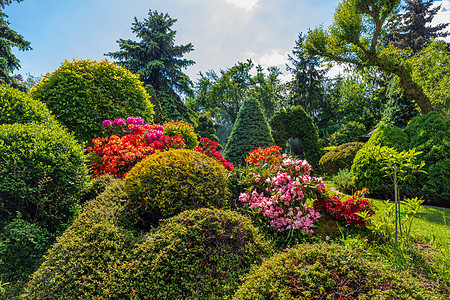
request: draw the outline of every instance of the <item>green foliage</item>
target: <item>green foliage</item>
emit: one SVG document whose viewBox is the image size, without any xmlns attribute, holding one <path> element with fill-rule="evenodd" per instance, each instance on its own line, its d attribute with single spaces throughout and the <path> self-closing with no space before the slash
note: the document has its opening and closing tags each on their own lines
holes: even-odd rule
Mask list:
<svg viewBox="0 0 450 300">
<path fill-rule="evenodd" d="M 199 141 L 202 138 L 207 138 L 215 142 L 219 142 L 219 138 L 215 135 L 216 130 L 214 124 L 212 120 L 208 115 L 204 114 L 199 116 L 197 126 L 195 126 L 195 131 L 197 134 L 199 138 L 198 137 Z M 217 150 L 221 150 L 223 148 L 219 144 Z"/>
<path fill-rule="evenodd" d="M 425 161 L 425 166 L 423 169 L 428 174 L 420 173 L 414 174 L 408 181 L 405 190 L 413 194 L 424 197 L 426 201 L 435 202 L 439 202 L 446 206 L 450 206 L 450 119 L 441 115 L 437 112 L 433 112 L 423 116 L 418 116 L 412 119 L 404 130 L 409 138 L 405 148 L 410 149 L 414 148 L 418 151 L 423 152 L 416 158 L 420 161 Z"/>
<path fill-rule="evenodd" d="M 275 144 L 281 147 L 285 147 L 287 141 L 291 138 L 296 138 L 300 139 L 302 145 L 305 158 L 313 167 L 317 167 L 320 157 L 320 147 L 318 141 L 318 135 L 317 130 L 313 125 L 313 120 L 304 110 L 300 105 L 296 107 L 279 111 L 270 119 L 270 124 L 275 142 Z"/>
<path fill-rule="evenodd" d="M 167 14 L 159 13 L 156 11 L 149 10 L 148 17 L 141 22 L 135 17 L 131 30 L 135 34 L 139 41 L 119 39 L 118 42 L 120 50 L 116 52 L 109 52 L 106 55 L 118 60 L 118 65 L 123 66 L 135 74 L 137 74 L 152 97 L 151 100 L 155 107 L 155 111 L 158 113 L 155 117 L 155 122 L 160 123 L 167 121 L 180 119 L 193 124 L 194 119 L 191 112 L 183 102 L 177 92 L 180 92 L 186 95 L 192 95 L 191 85 L 193 84 L 189 78 L 182 70 L 189 66 L 194 65 L 194 61 L 181 58 L 186 54 L 190 52 L 194 49 L 193 45 L 189 43 L 185 45 L 175 45 L 175 39 L 176 31 L 171 28 L 177 20 L 172 18 Z"/>
<path fill-rule="evenodd" d="M 185 149 L 178 149 L 157 153 L 149 156 L 137 164 L 127 175 L 125 179 L 125 189 L 129 197 L 127 206 L 144 226 L 156 224 L 160 218 L 168 218 L 185 210 L 203 207 L 224 207 L 226 203 L 225 191 L 226 181 L 226 169 L 216 161 L 199 152 Z"/>
<path fill-rule="evenodd" d="M 388 85 L 387 94 L 387 101 L 383 113 L 383 122 L 389 124 L 393 124 L 393 125 L 401 128 L 405 128 L 408 122 L 414 117 L 420 114 L 416 108 L 413 102 L 399 91 L 399 86 L 397 82 L 393 79 Z"/>
<path fill-rule="evenodd" d="M 45 104 L 39 101 L 32 99 L 30 95 L 13 88 L 7 85 L 0 85 L 0 124 L 29 123 L 34 122 L 38 123 L 55 124 L 56 120 L 51 114 Z"/>
<path fill-rule="evenodd" d="M 107 187 L 115 183 L 119 178 L 115 177 L 110 174 L 106 174 L 94 178 L 90 180 L 86 186 L 82 191 L 80 196 L 81 202 L 84 202 L 89 200 L 94 199 L 101 194 L 107 189 Z"/>
<path fill-rule="evenodd" d="M 346 168 L 344 169 L 340 169 L 337 174 L 332 177 L 332 179 L 337 189 L 342 192 L 348 194 L 353 194 L 356 189 L 354 179 L 353 181 L 353 176 L 350 170 Z"/>
<path fill-rule="evenodd" d="M 132 283 L 128 290 L 134 291 L 136 299 L 223 299 L 227 296 L 231 296 L 241 283 L 240 277 L 246 274 L 250 269 L 251 265 L 260 263 L 274 252 L 272 247 L 252 224 L 250 219 L 235 212 L 213 209 L 202 208 L 197 210 L 186 211 L 174 217 L 164 221 L 154 234 L 138 245 L 131 255 L 130 263 L 126 271 Z"/>
<path fill-rule="evenodd" d="M 127 256 L 131 251 L 136 241 L 132 234 L 119 226 L 118 218 L 123 208 L 123 203 L 127 198 L 123 190 L 123 181 L 117 180 L 110 184 L 102 194 L 95 199 L 86 203 L 82 213 L 75 219 L 73 223 L 50 249 L 45 257 L 45 261 L 33 275 L 27 285 L 23 295 L 23 299 L 79 299 L 83 298 L 94 299 L 129 298 L 121 294 L 128 284 L 124 282 L 121 275 L 123 265 Z"/>
<path fill-rule="evenodd" d="M 393 184 L 389 179 L 384 176 L 386 174 L 382 170 L 382 163 L 374 158 L 373 146 L 376 145 L 390 147 L 400 151 L 405 150 L 408 138 L 404 131 L 397 127 L 393 126 L 394 127 L 381 127 L 373 133 L 368 142 L 364 145 L 362 149 L 358 151 L 354 159 L 351 169 L 356 186 L 359 189 L 365 187 L 369 188 L 370 193 L 375 196 L 385 197 L 389 197 L 391 194 Z"/>
<path fill-rule="evenodd" d="M 17 210 L 21 213 L 25 221 L 36 224 L 52 233 L 61 231 L 73 215 L 75 207 L 78 201 L 78 194 L 85 187 L 87 171 L 85 164 L 83 150 L 69 133 L 60 126 L 52 126 L 32 123 L 26 124 L 0 125 L 0 182 L 0 214 L 3 221 L 13 218 Z"/>
<path fill-rule="evenodd" d="M 363 147 L 364 143 L 358 142 L 354 142 L 350 143 L 346 143 L 336 147 L 322 156 L 319 162 L 319 167 L 326 172 L 330 172 L 333 173 L 337 172 L 342 169 L 347 169 L 351 168 L 354 158 L 357 152 Z"/>
<path fill-rule="evenodd" d="M 188 149 L 192 149 L 198 145 L 198 139 L 194 129 L 193 125 L 182 120 L 173 121 L 167 122 L 163 124 L 164 130 L 164 134 L 171 137 L 176 135 L 182 137 L 185 142 Z"/>
<path fill-rule="evenodd" d="M 248 154 L 250 152 L 260 147 L 263 148 L 268 148 L 274 144 L 271 131 L 262 111 L 260 104 L 255 98 L 247 98 L 239 111 L 238 115 L 229 139 L 224 150 L 224 157 L 230 162 L 237 166 L 245 164 L 245 158 Z"/>
<path fill-rule="evenodd" d="M 334 133 L 330 136 L 329 141 L 330 145 L 337 146 L 341 145 L 345 143 L 355 142 L 362 137 L 367 133 L 366 129 L 364 125 L 356 121 L 351 121 L 344 124 Z"/>
<path fill-rule="evenodd" d="M 364 258 L 358 253 L 336 244 L 317 244 L 313 245 L 301 244 L 284 253 L 280 253 L 265 261 L 261 266 L 253 268 L 251 272 L 244 278 L 244 282 L 232 299 L 319 299 L 345 297 L 349 297 L 353 299 L 441 299 L 444 295 L 435 290 L 428 289 L 423 286 L 421 280 L 406 273 L 384 267 L 377 262 Z"/>
<path fill-rule="evenodd" d="M 401 0 L 390 1 L 366 0 L 342 0 L 337 6 L 333 24 L 326 29 L 321 26 L 309 31 L 305 39 L 303 46 L 306 52 L 311 55 L 317 55 L 331 62 L 351 64 L 359 68 L 376 67 L 381 71 L 398 76 L 402 88 L 407 96 L 415 102 L 424 114 L 433 110 L 429 97 L 425 94 L 424 90 L 413 76 L 410 68 L 404 64 L 410 53 L 393 47 L 385 47 L 384 34 L 388 27 L 388 18 L 395 12 Z"/>
<path fill-rule="evenodd" d="M 13 53 L 13 48 L 24 51 L 31 50 L 30 43 L 24 39 L 24 37 L 9 27 L 9 21 L 7 21 L 8 16 L 2 10 L 13 2 L 20 2 L 23 0 L 2 0 L 0 3 L 0 69 L 0 84 L 9 84 L 16 88 L 21 88 L 21 87 L 15 78 L 8 75 L 15 70 L 20 68 L 20 62 L 17 58 Z"/>
<path fill-rule="evenodd" d="M 0 274 L 2 274 L 2 279 L 10 282 L 25 281 L 32 272 L 39 266 L 41 257 L 47 249 L 51 240 L 49 232 L 45 229 L 36 224 L 31 223 L 20 218 L 20 212 L 18 216 L 6 224 L 1 224 L 0 235 L 0 239 L 3 244 L 0 251 Z"/>
<path fill-rule="evenodd" d="M 141 116 L 148 122 L 152 121 L 153 110 L 149 97 L 138 77 L 130 72 L 106 60 L 98 62 L 90 60 L 75 60 L 71 62 L 65 60 L 61 66 L 51 74 L 44 76 L 43 80 L 35 87 L 30 90 L 34 98 L 46 103 L 49 108 L 60 122 L 72 131 L 80 142 L 89 142 L 96 137 L 103 136 L 102 123 L 105 119 L 116 118 L 126 118 L 130 116 Z"/>
</svg>

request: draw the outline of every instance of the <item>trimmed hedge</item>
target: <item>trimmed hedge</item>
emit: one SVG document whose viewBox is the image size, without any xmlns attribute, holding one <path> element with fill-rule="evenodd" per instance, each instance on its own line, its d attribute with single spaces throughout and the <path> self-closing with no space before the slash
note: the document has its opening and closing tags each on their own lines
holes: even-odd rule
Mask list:
<svg viewBox="0 0 450 300">
<path fill-rule="evenodd" d="M 279 253 L 267 260 L 260 266 L 256 267 L 245 277 L 244 282 L 234 295 L 232 299 L 241 300 L 250 299 L 254 300 L 261 299 L 281 299 L 285 300 L 292 299 L 411 299 L 443 299 L 444 295 L 440 294 L 436 291 L 427 290 L 423 287 L 420 279 L 391 268 L 387 268 L 376 262 L 364 258 L 359 254 L 349 250 L 342 246 L 334 244 L 301 244 L 283 253 Z"/>
<path fill-rule="evenodd" d="M 23 219 L 28 222 L 35 223 L 52 233 L 59 232 L 65 228 L 75 211 L 79 194 L 86 184 L 87 180 L 87 170 L 85 164 L 84 151 L 70 134 L 60 126 L 48 126 L 41 124 L 25 124 L 0 125 L 0 186 L 0 197 L 2 201 L 0 207 L 0 215 L 2 220 L 7 220 L 15 217 L 17 211 L 21 213 Z"/>
<path fill-rule="evenodd" d="M 203 207 L 226 207 L 225 189 L 227 180 L 225 168 L 215 160 L 202 153 L 186 149 L 176 149 L 158 153 L 149 156 L 134 166 L 127 175 L 125 179 L 125 189 L 129 197 L 127 206 L 138 221 L 146 226 L 156 224 L 160 218 L 168 218 L 188 209 L 193 209 Z"/>
<path fill-rule="evenodd" d="M 245 165 L 245 158 L 249 152 L 259 148 L 267 148 L 275 144 L 272 136 L 271 131 L 263 113 L 259 102 L 254 98 L 247 98 L 239 111 L 230 136 L 224 150 L 224 157 L 235 166 Z"/>
<path fill-rule="evenodd" d="M 56 119 L 52 115 L 44 103 L 33 99 L 30 95 L 20 91 L 7 85 L 0 85 L 0 124 L 7 124 L 22 123 L 20 124 L 35 122 L 35 123 L 54 124 L 56 123 Z"/>
<path fill-rule="evenodd" d="M 355 157 L 357 152 L 364 146 L 364 143 L 358 142 L 351 142 L 353 143 L 348 143 L 340 145 L 328 152 L 322 156 L 319 162 L 319 167 L 326 172 L 335 173 L 342 169 L 350 169 L 352 165 L 354 157 Z"/>
<path fill-rule="evenodd" d="M 163 124 L 164 134 L 171 137 L 178 136 L 182 137 L 185 142 L 188 149 L 192 149 L 198 145 L 198 138 L 194 130 L 193 125 L 189 123 L 182 120 L 173 121 L 167 122 Z"/>
<path fill-rule="evenodd" d="M 129 264 L 124 267 L 131 283 L 129 295 L 133 291 L 136 299 L 223 299 L 227 296 L 231 296 L 241 283 L 241 276 L 245 275 L 253 264 L 259 264 L 273 253 L 273 248 L 252 224 L 250 219 L 235 212 L 215 209 L 202 208 L 194 211 L 186 211 L 174 217 L 164 221 L 156 233 L 152 234 L 133 251 Z"/>
<path fill-rule="evenodd" d="M 305 158 L 314 168 L 318 167 L 320 156 L 320 146 L 318 141 L 319 139 L 317 129 L 313 124 L 313 119 L 304 110 L 301 106 L 298 106 L 293 108 L 279 111 L 270 119 L 270 124 L 275 143 L 277 145 L 281 147 L 285 147 L 287 142 L 290 138 L 294 139 L 296 138 L 300 139 L 302 146 Z"/>
<path fill-rule="evenodd" d="M 105 60 L 97 62 L 88 59 L 82 60 L 64 61 L 61 66 L 51 74 L 44 76 L 43 80 L 35 87 L 29 90 L 33 97 L 47 104 L 60 123 L 66 126 L 72 131 L 80 142 L 91 142 L 93 138 L 103 136 L 102 122 L 107 119 L 114 118 L 126 118 L 130 116 L 142 116 L 147 122 L 151 122 L 153 115 L 153 107 L 150 101 L 149 96 L 138 77 L 125 69 Z"/>
</svg>

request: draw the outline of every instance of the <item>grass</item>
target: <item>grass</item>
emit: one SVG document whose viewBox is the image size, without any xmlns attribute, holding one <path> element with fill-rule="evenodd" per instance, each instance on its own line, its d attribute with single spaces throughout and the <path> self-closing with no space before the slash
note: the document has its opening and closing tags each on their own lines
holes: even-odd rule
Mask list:
<svg viewBox="0 0 450 300">
<path fill-rule="evenodd" d="M 426 206 L 422 206 L 415 218 L 412 224 L 411 237 L 409 241 L 399 244 L 398 250 L 394 249 L 393 244 L 385 240 L 372 240 L 372 242 L 368 242 L 369 232 L 347 229 L 342 232 L 339 242 L 345 245 L 349 248 L 363 252 L 365 256 L 369 256 L 387 265 L 401 269 L 406 270 L 424 277 L 426 281 L 430 280 L 436 282 L 444 282 L 450 285 L 450 209 Z M 369 198 L 377 215 L 384 215 L 384 201 Z M 329 192 L 334 193 L 331 188 L 334 187 L 332 182 L 328 181 L 326 183 Z"/>
</svg>

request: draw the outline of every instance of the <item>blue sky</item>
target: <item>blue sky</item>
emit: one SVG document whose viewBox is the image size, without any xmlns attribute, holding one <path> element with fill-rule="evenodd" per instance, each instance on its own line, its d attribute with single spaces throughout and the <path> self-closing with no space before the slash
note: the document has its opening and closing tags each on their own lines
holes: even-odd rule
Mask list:
<svg viewBox="0 0 450 300">
<path fill-rule="evenodd" d="M 118 50 L 117 39 L 136 39 L 131 30 L 131 25 L 135 16 L 140 20 L 147 17 L 149 9 L 168 14 L 173 18 L 178 20 L 173 27 L 177 32 L 175 44 L 193 43 L 195 50 L 184 57 L 193 60 L 197 63 L 184 71 L 196 82 L 198 72 L 203 72 L 228 68 L 240 61 L 252 59 L 255 64 L 260 64 L 265 67 L 276 65 L 285 73 L 285 79 L 290 78 L 285 69 L 288 54 L 293 50 L 298 34 L 321 24 L 327 25 L 331 23 L 335 8 L 339 0 L 76 0 L 25 0 L 20 3 L 14 3 L 5 9 L 5 13 L 9 16 L 10 26 L 30 41 L 33 50 L 24 52 L 14 51 L 21 62 L 21 69 L 14 73 L 29 74 L 36 76 L 55 71 L 64 59 L 84 59 L 88 58 L 98 60 L 105 58 L 104 53 Z M 435 1 L 444 5 L 443 9 L 435 19 L 436 23 L 450 22 L 450 0 Z"/>
</svg>

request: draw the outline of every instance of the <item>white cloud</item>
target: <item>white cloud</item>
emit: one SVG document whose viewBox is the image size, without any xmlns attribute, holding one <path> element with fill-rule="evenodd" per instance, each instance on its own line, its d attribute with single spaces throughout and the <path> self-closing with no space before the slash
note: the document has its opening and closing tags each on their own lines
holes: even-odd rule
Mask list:
<svg viewBox="0 0 450 300">
<path fill-rule="evenodd" d="M 225 0 L 226 3 L 235 5 L 236 6 L 240 8 L 242 8 L 248 11 L 250 11 L 255 7 L 256 7 L 258 0 Z"/>
<path fill-rule="evenodd" d="M 283 81 L 287 81 L 291 80 L 291 73 L 287 72 L 285 67 L 288 62 L 288 53 L 280 49 L 272 49 L 259 53 L 250 52 L 245 55 L 250 58 L 255 65 L 261 65 L 265 69 L 272 66 L 278 67 L 282 73 L 279 78 Z"/>
</svg>

